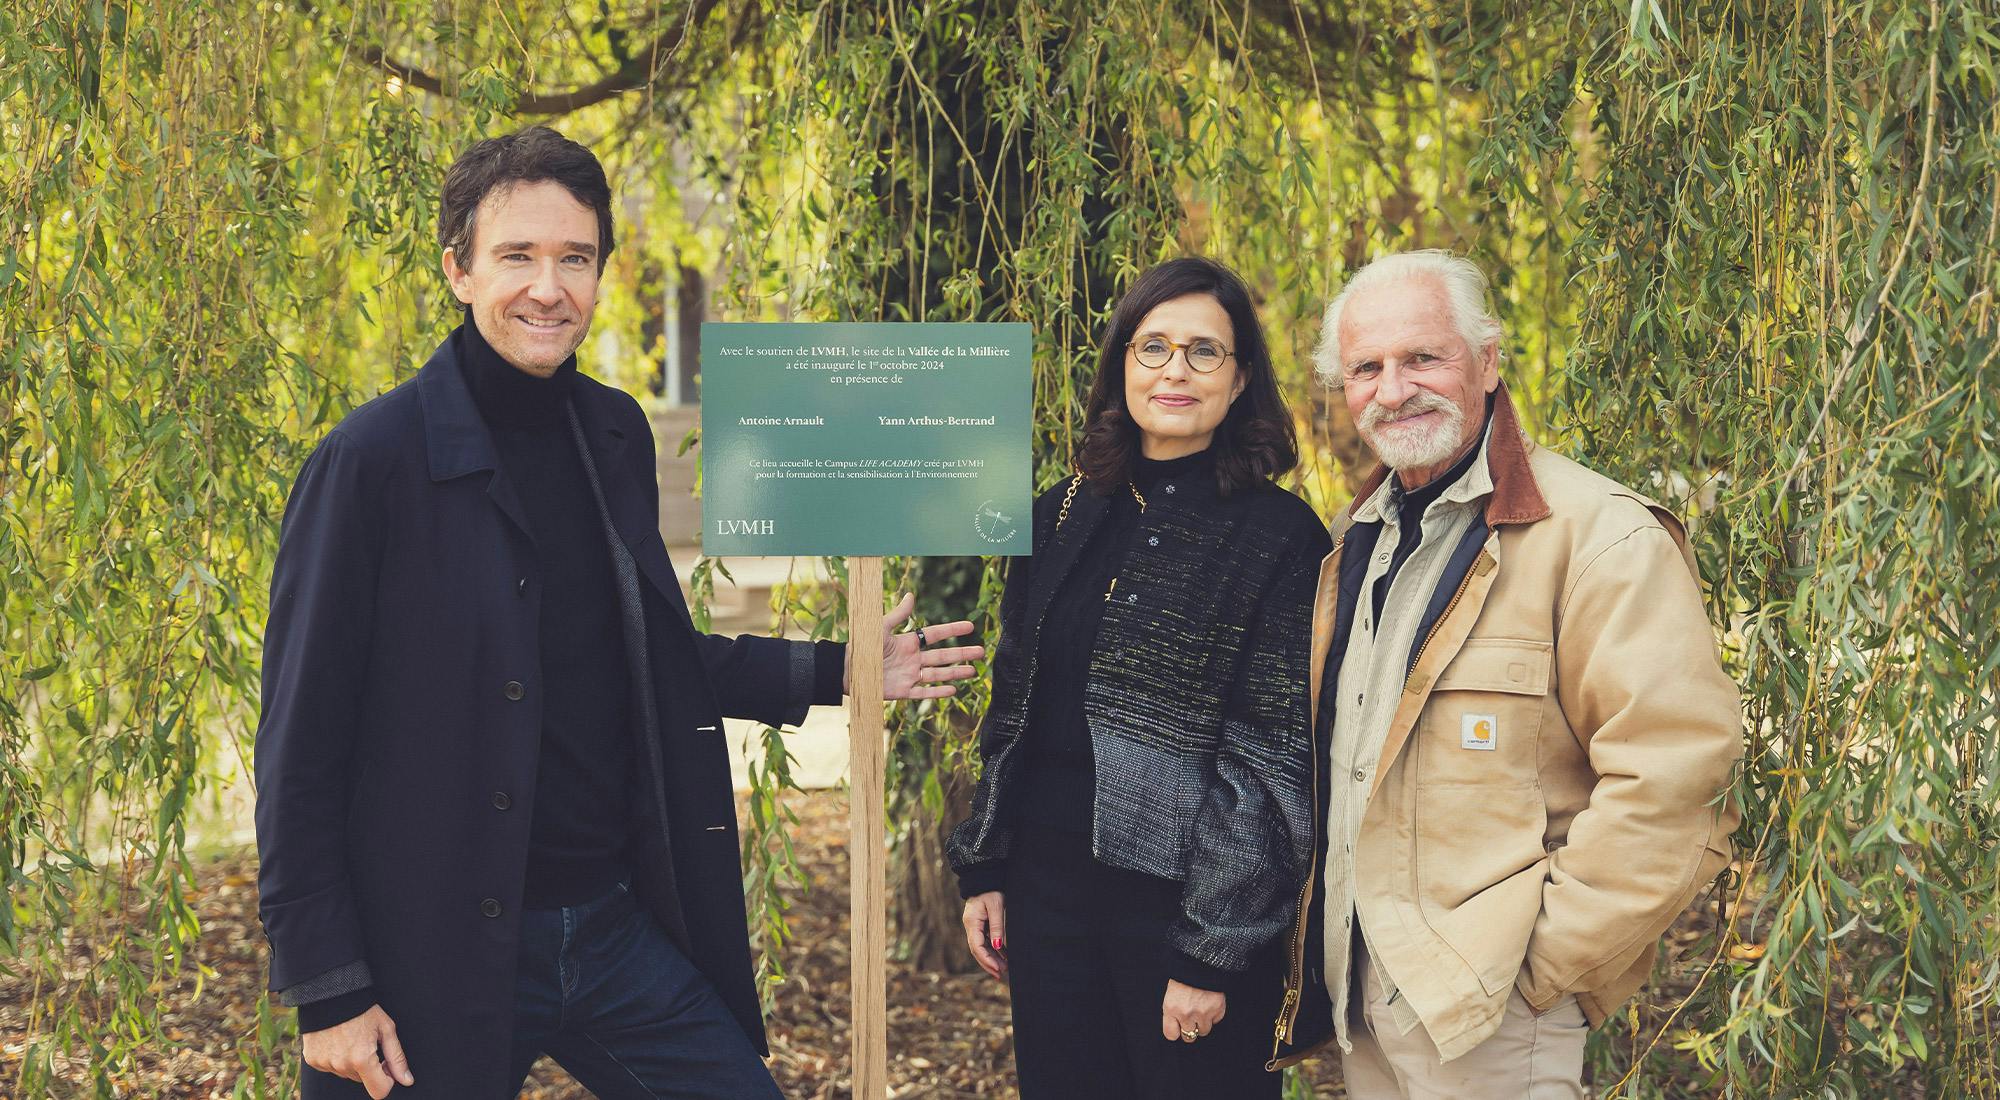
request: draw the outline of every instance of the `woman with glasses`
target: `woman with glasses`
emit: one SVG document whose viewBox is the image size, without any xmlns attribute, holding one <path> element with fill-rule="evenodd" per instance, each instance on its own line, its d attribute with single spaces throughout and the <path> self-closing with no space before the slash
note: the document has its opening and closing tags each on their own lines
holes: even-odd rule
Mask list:
<svg viewBox="0 0 2000 1100">
<path fill-rule="evenodd" d="M 1009 568 L 972 815 L 953 832 L 948 852 L 960 881 L 969 949 L 988 974 L 1010 977 L 1017 1068 L 1022 1098 L 1277 1097 L 1281 1075 L 1264 1071 L 1284 983 L 1281 937 L 1293 920 L 1312 844 L 1308 679 L 1310 605 L 1329 534 L 1310 506 L 1272 482 L 1297 464 L 1295 436 L 1248 291 L 1230 270 L 1210 260 L 1171 260 L 1142 274 L 1115 309 L 1102 345 L 1074 476 L 1046 491 L 1034 506 L 1034 552 Z"/>
</svg>

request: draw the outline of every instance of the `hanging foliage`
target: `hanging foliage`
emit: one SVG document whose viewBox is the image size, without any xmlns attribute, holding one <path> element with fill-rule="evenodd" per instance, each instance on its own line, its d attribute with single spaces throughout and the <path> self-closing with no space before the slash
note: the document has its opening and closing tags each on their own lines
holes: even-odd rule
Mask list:
<svg viewBox="0 0 2000 1100">
<path fill-rule="evenodd" d="M 7 1049 L 0 1093 L 43 1097 L 63 1087 L 124 1096 L 144 1055 L 176 1045 L 162 1030 L 162 997 L 195 969 L 192 848 L 247 834 L 249 762 L 268 581 L 285 493 L 309 449 L 349 407 L 413 373 L 458 316 L 437 268 L 436 190 L 451 156 L 474 137 L 561 110 L 572 133 L 603 148 L 628 212 L 649 210 L 653 236 L 690 235 L 648 166 L 667 157 L 666 141 L 621 143 L 606 136 L 655 131 L 730 64 L 736 35 L 755 32 L 758 12 L 591 14 L 548 8 L 512 24 L 483 10 L 397 2 L 279 5 L 217 0 L 139 4 L 30 0 L 0 8 L 0 396 L 0 877 L 0 967 L 30 976 L 25 1049 Z M 291 1014 L 259 1004 L 241 1041 L 256 1089 L 287 1095 L 295 1078 L 257 1076 L 292 1051 Z M 633 266 L 644 240 L 617 257 L 597 324 L 600 341 L 634 343 Z M 560 65 L 528 56 L 521 41 L 570 42 Z M 598 373 L 631 383 L 639 374 L 609 355 Z"/>
<path fill-rule="evenodd" d="M 1994 737 L 2000 682 L 1995 270 L 2000 219 L 1995 3 L 1478 3 L 1443 5 L 949 0 L 704 0 L 672 4 L 317 2 L 32 0 L 0 9 L 0 264 L 0 720 L 0 961 L 36 979 L 18 1093 L 39 1096 L 56 1076 L 110 1097 L 143 1050 L 163 1048 L 159 994 L 190 964 L 190 848 L 241 826 L 265 594 L 283 495 L 306 450 L 348 407 L 411 373 L 457 315 L 435 268 L 434 191 L 453 152 L 475 137 L 550 118 L 603 156 L 635 232 L 612 258 L 592 369 L 638 389 L 657 351 L 659 272 L 698 263 L 717 287 L 716 318 L 1020 320 L 1035 326 L 1035 484 L 1069 469 L 1098 326 L 1130 277 L 1159 258 L 1200 251 L 1240 269 L 1256 291 L 1309 454 L 1291 484 L 1329 516 L 1370 462 L 1341 409 L 1308 379 L 1320 308 L 1348 271 L 1384 249 L 1437 246 L 1468 253 L 1493 273 L 1510 384 L 1540 438 L 1667 502 L 1690 520 L 1724 657 L 1746 697 L 1740 855 L 1641 998 L 1593 1038 L 1592 1076 L 1604 1095 L 2000 1096 L 1994 1000 L 2000 981 L 2000 750 Z M 952 965 L 957 904 L 936 864 L 936 839 L 962 811 L 982 691 L 897 712 L 888 797 L 902 857 L 896 926 L 918 960 Z M 798 887 L 779 793 L 791 782 L 782 738 L 767 730 L 753 772 L 747 889 L 768 975 L 783 975 L 785 898 Z M 1004 560 L 907 560 L 889 574 L 923 593 L 922 619 L 974 617 L 991 640 Z M 821 636 L 845 619 L 837 585 L 783 588 L 775 617 Z M 261 1065 L 290 1044 L 288 1014 L 264 1011 L 242 1042 Z M 697 599 L 727 578 L 705 561 L 691 571 Z"/>
</svg>

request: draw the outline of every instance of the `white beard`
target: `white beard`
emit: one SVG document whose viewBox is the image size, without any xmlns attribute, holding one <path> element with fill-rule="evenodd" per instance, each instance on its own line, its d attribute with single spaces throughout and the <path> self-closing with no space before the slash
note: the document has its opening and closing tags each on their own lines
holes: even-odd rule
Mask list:
<svg viewBox="0 0 2000 1100">
<path fill-rule="evenodd" d="M 1357 428 L 1367 444 L 1387 466 L 1397 471 L 1435 467 L 1450 459 L 1458 450 L 1463 440 L 1464 412 L 1456 403 L 1439 394 L 1425 391 L 1411 397 L 1392 413 L 1373 403 L 1367 405 L 1357 423 Z M 1442 413 L 1428 426 L 1400 426 L 1399 421 L 1430 411 Z"/>
</svg>

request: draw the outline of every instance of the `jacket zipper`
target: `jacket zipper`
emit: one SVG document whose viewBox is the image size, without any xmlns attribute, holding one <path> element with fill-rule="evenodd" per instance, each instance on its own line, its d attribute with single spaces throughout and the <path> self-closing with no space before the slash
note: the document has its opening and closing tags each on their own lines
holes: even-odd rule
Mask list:
<svg viewBox="0 0 2000 1100">
<path fill-rule="evenodd" d="M 1291 961 L 1284 997 L 1275 1025 L 1272 1058 L 1277 1060 L 1280 1046 L 1291 1039 L 1302 995 L 1304 946 L 1310 897 L 1316 881 L 1317 847 L 1321 825 L 1321 808 L 1318 803 L 1318 777 L 1317 722 L 1310 719 L 1312 704 L 1309 700 L 1309 742 L 1311 762 L 1311 795 L 1312 807 L 1308 870 L 1300 890 L 1293 931 Z M 1338 555 L 1344 544 L 1345 532 L 1333 544 L 1330 555 Z"/>
<path fill-rule="evenodd" d="M 1468 589 L 1473 579 L 1490 571 L 1492 560 L 1483 549 L 1473 567 L 1467 570 L 1452 598 L 1426 635 L 1413 656 L 1406 671 L 1406 691 L 1408 684 L 1408 676 L 1418 664 L 1442 625 L 1448 620 Z"/>
<path fill-rule="evenodd" d="M 1310 895 L 1316 879 L 1317 866 L 1309 866 L 1305 882 L 1301 889 L 1294 929 L 1291 965 L 1284 997 L 1274 1030 L 1273 1061 L 1278 1057 L 1280 1046 L 1292 1039 L 1302 994 L 1306 927 Z M 1409 672 L 1413 671 L 1442 625 L 1449 619 L 1464 596 L 1475 576 L 1482 576 L 1491 569 L 1491 560 L 1483 550 L 1473 568 L 1468 570 L 1451 599 L 1420 644 L 1406 672 L 1406 686 Z M 1317 805 L 1318 783 L 1317 722 L 1313 722 L 1311 736 L 1314 742 L 1312 755 L 1313 795 L 1313 849 L 1316 855 L 1322 808 Z M 1334 552 L 1339 552 L 1345 540 L 1344 533 L 1334 546 Z"/>
</svg>

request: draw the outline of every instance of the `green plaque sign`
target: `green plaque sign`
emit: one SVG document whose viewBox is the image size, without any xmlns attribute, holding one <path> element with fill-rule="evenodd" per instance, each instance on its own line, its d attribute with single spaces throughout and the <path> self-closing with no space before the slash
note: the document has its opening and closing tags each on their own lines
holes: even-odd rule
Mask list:
<svg viewBox="0 0 2000 1100">
<path fill-rule="evenodd" d="M 1031 331 L 1021 323 L 880 323 L 706 323 L 702 327 L 703 552 L 710 555 L 1023 555 L 1030 552 Z"/>
</svg>

